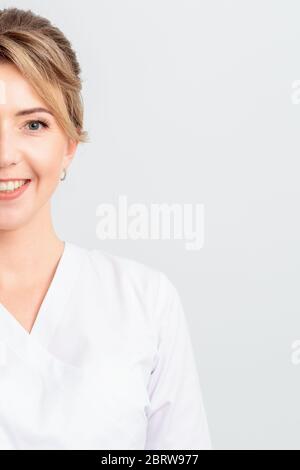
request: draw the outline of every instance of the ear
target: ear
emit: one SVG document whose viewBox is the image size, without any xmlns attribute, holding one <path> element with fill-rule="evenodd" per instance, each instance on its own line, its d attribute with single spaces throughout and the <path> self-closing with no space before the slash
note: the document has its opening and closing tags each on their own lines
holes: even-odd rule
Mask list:
<svg viewBox="0 0 300 470">
<path fill-rule="evenodd" d="M 78 141 L 72 140 L 69 138 L 68 137 L 66 149 L 66 154 L 64 155 L 63 162 L 63 167 L 66 168 L 68 167 L 74 157 L 75 154 L 77 149 L 78 143 Z"/>
</svg>

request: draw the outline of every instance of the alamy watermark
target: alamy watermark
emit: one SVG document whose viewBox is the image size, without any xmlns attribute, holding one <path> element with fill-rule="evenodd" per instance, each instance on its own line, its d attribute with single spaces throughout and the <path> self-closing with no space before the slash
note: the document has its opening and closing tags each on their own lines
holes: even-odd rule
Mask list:
<svg viewBox="0 0 300 470">
<path fill-rule="evenodd" d="M 296 105 L 300 103 L 300 80 L 297 79 L 293 81 L 291 85 L 292 90 L 291 95 L 291 100 L 292 104 L 296 104 Z"/>
<path fill-rule="evenodd" d="M 293 365 L 299 365 L 300 363 L 300 340 L 294 340 L 291 346 L 292 351 L 291 354 L 290 358 Z"/>
<path fill-rule="evenodd" d="M 200 203 L 193 204 L 191 203 L 177 203 L 169 204 L 163 203 L 159 204 L 155 203 L 151 203 L 149 207 L 145 204 L 137 203 L 127 204 L 127 195 L 119 195 L 117 208 L 114 204 L 108 203 L 103 203 L 99 204 L 96 210 L 96 214 L 100 219 L 97 224 L 96 231 L 97 237 L 102 240 L 110 239 L 113 240 L 117 239 L 122 240 L 126 239 L 137 240 L 185 240 L 185 248 L 188 250 L 199 250 L 203 247 L 204 241 L 204 204 Z"/>
</svg>

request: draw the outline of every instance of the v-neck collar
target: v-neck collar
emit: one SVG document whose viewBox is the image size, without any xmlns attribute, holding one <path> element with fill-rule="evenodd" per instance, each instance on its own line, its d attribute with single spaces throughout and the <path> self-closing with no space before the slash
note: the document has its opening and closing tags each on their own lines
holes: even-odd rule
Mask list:
<svg viewBox="0 0 300 470">
<path fill-rule="evenodd" d="M 47 347 L 64 312 L 65 305 L 71 293 L 72 288 L 80 272 L 83 257 L 84 249 L 66 240 L 64 250 L 60 258 L 55 272 L 50 285 L 43 300 L 32 328 L 29 333 L 12 314 L 0 303 L 0 339 L 11 343 L 15 350 L 24 353 L 23 346 L 32 341 L 40 343 L 40 346 Z"/>
</svg>

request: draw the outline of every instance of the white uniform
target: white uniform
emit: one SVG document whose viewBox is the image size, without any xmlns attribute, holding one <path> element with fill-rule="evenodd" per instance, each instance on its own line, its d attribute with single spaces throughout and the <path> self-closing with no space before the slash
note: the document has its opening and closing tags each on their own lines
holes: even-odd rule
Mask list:
<svg viewBox="0 0 300 470">
<path fill-rule="evenodd" d="M 87 249 L 66 241 L 65 248 L 32 330 L 29 334 L 4 306 L 0 304 L 0 449 L 210 449 L 211 445 L 192 345 L 178 292 L 165 274 L 142 263 L 97 249 Z"/>
</svg>

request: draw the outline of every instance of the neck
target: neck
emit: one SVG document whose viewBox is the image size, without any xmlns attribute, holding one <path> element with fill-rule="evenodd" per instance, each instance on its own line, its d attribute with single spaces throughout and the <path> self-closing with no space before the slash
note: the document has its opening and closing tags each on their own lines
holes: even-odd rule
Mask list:
<svg viewBox="0 0 300 470">
<path fill-rule="evenodd" d="M 64 247 L 64 242 L 57 237 L 52 222 L 50 204 L 42 207 L 35 217 L 22 226 L 12 230 L 0 230 L 0 286 L 5 287 L 11 287 L 20 283 L 30 286 L 38 284 L 39 278 L 43 276 L 49 265 L 56 263 L 62 254 Z"/>
</svg>

